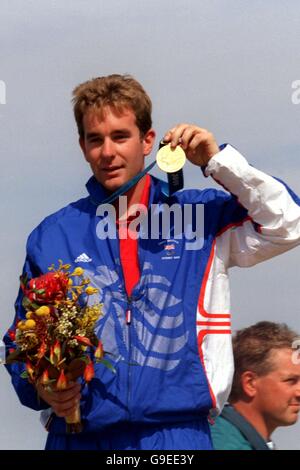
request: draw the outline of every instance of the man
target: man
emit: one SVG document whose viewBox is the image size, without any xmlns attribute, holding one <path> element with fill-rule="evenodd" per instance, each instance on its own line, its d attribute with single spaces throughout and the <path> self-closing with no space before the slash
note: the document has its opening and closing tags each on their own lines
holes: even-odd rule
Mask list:
<svg viewBox="0 0 300 470">
<path fill-rule="evenodd" d="M 206 177 L 211 175 L 233 194 L 212 190 L 190 190 L 169 194 L 164 183 L 142 172 L 145 158 L 153 148 L 155 135 L 151 120 L 151 101 L 139 83 L 130 76 L 112 75 L 94 79 L 80 85 L 74 90 L 74 111 L 79 133 L 79 143 L 94 175 L 87 184 L 89 195 L 46 218 L 29 236 L 24 270 L 32 277 L 44 272 L 57 259 L 85 269 L 94 285 L 100 289 L 100 300 L 104 305 L 104 316 L 99 323 L 98 333 L 117 372 L 113 378 L 111 372 L 98 367 L 90 386 L 80 390 L 80 384 L 70 385 L 68 389 L 49 393 L 39 385 L 38 392 L 43 401 L 37 401 L 35 390 L 19 377 L 19 370 L 13 366 L 9 368 L 17 392 L 23 404 L 35 409 L 53 408 L 46 449 L 211 449 L 211 442 L 207 416 L 217 414 L 228 397 L 233 372 L 230 325 L 229 288 L 227 270 L 232 265 L 249 266 L 286 251 L 300 243 L 300 216 L 299 199 L 280 182 L 251 167 L 241 155 L 228 144 L 220 151 L 211 132 L 194 125 L 180 123 L 165 133 L 164 140 L 174 149 L 181 146 L 190 161 L 201 168 Z M 192 243 L 189 232 L 196 220 L 195 210 L 187 220 L 187 231 L 174 226 L 167 237 L 159 227 L 158 236 L 151 236 L 155 225 L 150 216 L 164 215 L 173 204 L 183 212 L 204 207 L 203 233 Z M 66 436 L 63 418 L 71 414 L 80 399 L 85 432 L 77 436 Z M 149 235 L 136 238 L 130 223 L 136 215 L 129 212 L 137 202 L 147 209 L 143 219 L 148 221 Z M 107 201 L 113 203 L 117 213 L 116 223 L 104 215 L 101 208 Z M 108 226 L 117 226 L 119 237 L 105 237 L 101 229 L 108 219 Z M 117 196 L 125 187 L 128 212 L 119 206 Z M 18 316 L 23 316 L 20 293 L 16 304 Z M 8 334 L 6 340 L 8 347 L 12 344 Z"/>
<path fill-rule="evenodd" d="M 270 438 L 276 427 L 292 425 L 297 421 L 300 405 L 300 361 L 293 357 L 295 350 L 291 349 L 298 335 L 283 324 L 279 324 L 263 321 L 237 332 L 233 340 L 233 348 L 235 369 L 232 388 L 228 403 L 212 428 L 212 436 L 215 449 L 220 450 L 266 450 L 275 448 Z"/>
</svg>

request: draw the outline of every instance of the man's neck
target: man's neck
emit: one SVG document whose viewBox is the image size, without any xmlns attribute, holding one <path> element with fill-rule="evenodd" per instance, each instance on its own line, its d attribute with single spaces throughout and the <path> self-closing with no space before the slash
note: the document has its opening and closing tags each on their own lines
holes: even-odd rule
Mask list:
<svg viewBox="0 0 300 470">
<path fill-rule="evenodd" d="M 269 427 L 261 413 L 254 407 L 252 402 L 247 402 L 240 400 L 231 405 L 257 430 L 257 431 L 265 440 L 266 442 L 271 440 L 271 435 L 274 429 Z"/>
<path fill-rule="evenodd" d="M 140 203 L 143 192 L 145 185 L 146 179 L 146 175 L 140 180 L 128 191 L 122 195 L 127 197 L 127 203 L 126 205 L 127 213 L 130 212 L 130 208 L 134 205 Z M 120 214 L 119 211 L 119 203 L 118 198 L 114 203 L 115 208 L 117 213 L 117 219 L 122 218 L 127 218 L 126 213 L 124 214 L 125 213 Z"/>
</svg>

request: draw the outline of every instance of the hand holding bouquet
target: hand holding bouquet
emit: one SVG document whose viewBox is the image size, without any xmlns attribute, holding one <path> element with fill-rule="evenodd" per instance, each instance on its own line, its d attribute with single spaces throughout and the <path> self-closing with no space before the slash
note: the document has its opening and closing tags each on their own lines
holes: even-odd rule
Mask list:
<svg viewBox="0 0 300 470">
<path fill-rule="evenodd" d="M 86 383 L 94 377 L 94 362 L 100 362 L 114 371 L 113 367 L 104 357 L 103 345 L 94 332 L 95 325 L 101 314 L 101 304 L 89 305 L 89 297 L 99 291 L 90 285 L 90 280 L 84 277 L 84 270 L 78 266 L 73 272 L 69 271 L 70 265 L 64 264 L 59 259 L 59 266 L 57 270 L 53 265 L 49 268 L 49 272 L 29 281 L 26 276 L 21 278 L 21 287 L 24 293 L 22 304 L 26 313 L 24 319 L 18 321 L 15 332 L 11 332 L 14 337 L 16 348 L 7 358 L 7 363 L 18 361 L 24 362 L 26 369 L 21 375 L 37 387 L 44 386 L 48 392 L 66 389 L 72 382 L 82 375 Z M 78 404 L 75 412 L 65 418 L 68 432 L 81 432 L 80 408 Z"/>
</svg>

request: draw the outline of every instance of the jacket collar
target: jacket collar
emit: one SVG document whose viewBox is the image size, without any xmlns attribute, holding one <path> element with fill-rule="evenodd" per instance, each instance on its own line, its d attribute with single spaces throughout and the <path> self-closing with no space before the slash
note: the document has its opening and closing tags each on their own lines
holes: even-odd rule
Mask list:
<svg viewBox="0 0 300 470">
<path fill-rule="evenodd" d="M 95 176 L 91 176 L 86 185 L 87 190 L 90 196 L 91 202 L 96 205 L 98 205 L 107 198 L 109 194 L 107 192 L 101 184 L 96 180 Z"/>
<path fill-rule="evenodd" d="M 103 202 L 109 195 L 102 185 L 96 180 L 95 176 L 92 176 L 85 185 L 90 196 L 90 199 L 93 204 L 97 206 Z M 160 180 L 151 175 L 151 183 L 149 199 L 149 205 L 157 201 L 161 201 L 161 199 L 168 199 L 168 183 Z"/>
</svg>

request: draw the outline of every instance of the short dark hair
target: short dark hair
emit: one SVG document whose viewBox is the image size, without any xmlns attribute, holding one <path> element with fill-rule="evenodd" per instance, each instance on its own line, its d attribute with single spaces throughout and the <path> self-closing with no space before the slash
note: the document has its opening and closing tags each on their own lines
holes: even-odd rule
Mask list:
<svg viewBox="0 0 300 470">
<path fill-rule="evenodd" d="M 292 343 L 298 336 L 296 332 L 292 330 L 285 324 L 281 324 L 265 321 L 261 321 L 249 327 L 237 331 L 233 339 L 233 346 L 234 364 L 235 368 L 232 387 L 229 400 L 232 404 L 243 396 L 243 391 L 241 383 L 241 377 L 244 372 L 249 370 L 255 372 L 258 376 L 262 376 L 272 371 L 274 367 L 271 354 L 272 350 L 286 348 L 292 348 Z"/>
<path fill-rule="evenodd" d="M 107 76 L 95 78 L 78 85 L 73 91 L 73 106 L 74 114 L 80 137 L 84 137 L 83 117 L 89 109 L 94 109 L 101 115 L 104 107 L 109 106 L 114 109 L 117 113 L 121 113 L 125 108 L 130 109 L 135 113 L 137 127 L 138 127 L 142 136 L 152 127 L 152 120 L 151 116 L 152 108 L 152 104 L 150 98 L 140 83 L 131 76 L 127 75 L 112 74 Z"/>
</svg>

